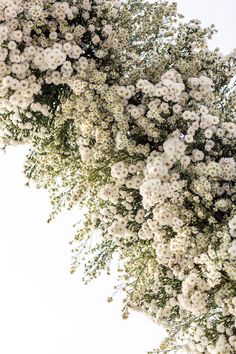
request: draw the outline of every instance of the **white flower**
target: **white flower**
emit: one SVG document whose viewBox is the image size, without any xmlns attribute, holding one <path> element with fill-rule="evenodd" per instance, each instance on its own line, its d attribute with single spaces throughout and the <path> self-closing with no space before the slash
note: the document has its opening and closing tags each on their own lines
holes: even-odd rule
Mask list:
<svg viewBox="0 0 236 354">
<path fill-rule="evenodd" d="M 204 158 L 204 154 L 201 150 L 197 149 L 193 149 L 192 151 L 192 155 L 193 161 L 202 161 Z"/>
<path fill-rule="evenodd" d="M 236 240 L 232 241 L 231 245 L 228 251 L 231 257 L 234 259 L 236 258 Z"/>
<path fill-rule="evenodd" d="M 174 138 L 172 138 L 168 140 L 163 144 L 163 148 L 167 156 L 171 158 L 180 158 L 185 155 L 186 146 L 183 142 L 178 139 Z"/>
<path fill-rule="evenodd" d="M 128 176 L 128 169 L 127 167 L 123 161 L 120 161 L 113 165 L 111 169 L 111 176 L 118 179 L 124 178 Z"/>
<path fill-rule="evenodd" d="M 116 203 L 119 197 L 119 188 L 117 186 L 110 184 L 106 184 L 106 185 L 102 187 L 99 194 L 101 199 L 103 199 L 105 201 L 109 201 L 114 202 Z"/>
</svg>

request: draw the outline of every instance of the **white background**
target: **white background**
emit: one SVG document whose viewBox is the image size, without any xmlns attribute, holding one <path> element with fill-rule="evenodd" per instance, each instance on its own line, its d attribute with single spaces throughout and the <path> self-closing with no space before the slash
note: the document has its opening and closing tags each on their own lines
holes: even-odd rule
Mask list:
<svg viewBox="0 0 236 354">
<path fill-rule="evenodd" d="M 88 286 L 82 285 L 80 279 L 81 274 L 70 275 L 70 248 L 68 243 L 73 237 L 73 230 L 72 226 L 76 221 L 76 214 L 65 212 L 53 223 L 48 225 L 46 222 L 50 209 L 46 192 L 24 187 L 25 180 L 21 171 L 23 165 L 26 148 L 9 148 L 6 155 L 0 157 L 0 283 L 0 353 L 7 354 L 145 354 L 147 350 L 151 349 L 157 346 L 163 336 L 163 330 L 157 327 L 144 316 L 138 313 L 132 314 L 129 320 L 122 320 L 120 314 L 121 304 L 119 299 L 110 305 L 106 301 L 106 297 L 112 293 L 112 286 L 116 280 L 103 277 Z M 179 11 L 189 18 L 199 18 L 206 24 L 215 23 L 220 32 L 214 39 L 213 45 L 220 47 L 222 52 L 226 53 L 234 49 L 236 26 L 235 18 L 236 8 L 235 0 L 179 0 Z"/>
</svg>

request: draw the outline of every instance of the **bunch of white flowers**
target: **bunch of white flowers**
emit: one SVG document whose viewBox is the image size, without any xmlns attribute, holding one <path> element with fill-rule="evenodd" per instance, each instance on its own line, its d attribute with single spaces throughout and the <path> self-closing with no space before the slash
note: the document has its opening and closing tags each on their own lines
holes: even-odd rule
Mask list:
<svg viewBox="0 0 236 354">
<path fill-rule="evenodd" d="M 123 318 L 127 318 L 130 309 L 139 309 L 167 329 L 169 336 L 155 353 L 165 353 L 171 350 L 190 353 L 216 353 L 233 354 L 236 350 L 236 302 L 235 298 L 236 266 L 236 155 L 235 90 L 232 79 L 236 73 L 235 52 L 225 58 L 216 50 L 210 52 L 205 42 L 214 32 L 213 28 L 201 28 L 199 21 L 194 20 L 187 24 L 179 20 L 175 5 L 161 0 L 155 3 L 132 0 L 127 2 L 98 0 L 30 1 L 15 1 L 0 1 L 0 29 L 0 148 L 19 140 L 31 142 L 32 148 L 25 165 L 26 177 L 49 191 L 53 208 L 50 220 L 64 207 L 85 207 L 85 214 L 74 239 L 72 273 L 79 264 L 82 250 L 89 256 L 85 269 L 85 282 L 95 277 L 103 270 L 107 270 L 115 253 L 119 259 L 119 286 L 124 292 Z"/>
<path fill-rule="evenodd" d="M 41 127 L 47 127 L 52 124 L 55 112 L 63 96 L 69 93 L 68 80 L 76 75 L 88 69 L 89 63 L 100 66 L 102 59 L 105 64 L 104 57 L 110 57 L 113 46 L 112 36 L 114 32 L 112 23 L 118 14 L 122 2 L 116 1 L 66 1 L 62 2 L 53 0 L 27 1 L 20 0 L 14 1 L 2 1 L 0 3 L 1 12 L 0 39 L 0 102 L 1 124 L 14 130 L 14 135 L 10 138 L 6 135 L 1 137 L 1 147 L 21 141 L 27 140 L 27 137 L 42 137 L 48 130 L 41 132 Z M 98 41 L 93 41 L 96 35 Z M 29 122 L 34 124 L 26 126 Z M 17 114 L 18 120 L 14 119 Z"/>
</svg>

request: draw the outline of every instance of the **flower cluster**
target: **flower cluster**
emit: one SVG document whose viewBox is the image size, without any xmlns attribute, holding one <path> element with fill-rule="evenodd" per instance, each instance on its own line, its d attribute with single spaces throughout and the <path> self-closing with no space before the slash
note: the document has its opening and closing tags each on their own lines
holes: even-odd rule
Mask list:
<svg viewBox="0 0 236 354">
<path fill-rule="evenodd" d="M 50 220 L 63 208 L 85 207 L 85 215 L 80 223 L 74 240 L 72 272 L 79 266 L 82 251 L 89 257 L 85 267 L 85 282 L 95 277 L 103 270 L 108 270 L 114 254 L 119 258 L 119 286 L 124 292 L 123 318 L 127 318 L 130 309 L 141 310 L 155 322 L 164 326 L 170 334 L 155 353 L 183 350 L 187 353 L 218 353 L 233 354 L 236 350 L 236 297 L 235 292 L 236 270 L 236 124 L 235 120 L 236 94 L 233 79 L 236 73 L 235 52 L 224 58 L 218 50 L 210 51 L 205 42 L 215 32 L 212 27 L 204 29 L 196 19 L 184 24 L 176 10 L 176 6 L 162 1 L 155 3 L 132 0 L 127 2 L 95 0 L 26 2 L 18 0 L 1 4 L 2 22 L 0 26 L 1 50 L 0 75 L 1 115 L 0 146 L 19 141 L 31 141 L 32 148 L 25 165 L 26 177 L 49 191 L 53 208 Z"/>
<path fill-rule="evenodd" d="M 29 136 L 42 136 L 46 134 L 46 129 L 52 122 L 54 113 L 61 99 L 68 91 L 67 80 L 75 76 L 78 72 L 82 72 L 88 69 L 89 63 L 94 63 L 98 66 L 105 63 L 112 53 L 114 31 L 112 22 L 118 14 L 122 2 L 116 1 L 68 1 L 63 2 L 51 0 L 29 1 L 19 0 L 15 1 L 1 1 L 0 50 L 0 95 L 1 99 L 0 108 L 4 129 L 9 128 L 15 132 L 10 138 L 7 133 L 1 137 L 1 147 L 24 140 Z"/>
</svg>

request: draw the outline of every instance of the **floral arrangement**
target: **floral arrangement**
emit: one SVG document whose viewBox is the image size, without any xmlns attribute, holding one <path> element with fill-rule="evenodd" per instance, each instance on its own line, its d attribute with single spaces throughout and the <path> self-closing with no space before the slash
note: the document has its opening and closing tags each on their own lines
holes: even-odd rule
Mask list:
<svg viewBox="0 0 236 354">
<path fill-rule="evenodd" d="M 223 57 L 218 50 L 210 51 L 206 43 L 215 32 L 214 27 L 202 28 L 198 19 L 186 23 L 176 9 L 176 4 L 163 1 L 151 3 L 140 0 L 114 1 L 110 0 L 90 0 L 46 1 L 0 0 L 0 147 L 4 150 L 7 145 L 30 143 L 31 149 L 25 164 L 25 173 L 29 181 L 49 190 L 52 212 L 49 221 L 63 208 L 78 206 L 84 210 L 84 216 L 79 224 L 73 242 L 72 272 L 86 258 L 84 281 L 88 281 L 98 276 L 101 271 L 108 271 L 114 255 L 119 256 L 117 288 L 124 292 L 123 318 L 127 318 L 131 309 L 142 311 L 155 322 L 165 327 L 169 335 L 154 353 L 213 353 L 228 354 L 236 352 L 236 125 L 235 117 L 236 97 L 235 85 L 236 63 L 235 52 Z"/>
</svg>

